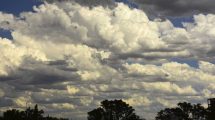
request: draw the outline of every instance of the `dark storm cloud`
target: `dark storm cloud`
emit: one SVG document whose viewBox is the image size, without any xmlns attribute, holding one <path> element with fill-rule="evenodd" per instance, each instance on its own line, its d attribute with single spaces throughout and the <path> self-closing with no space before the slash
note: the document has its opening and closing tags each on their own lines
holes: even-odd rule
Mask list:
<svg viewBox="0 0 215 120">
<path fill-rule="evenodd" d="M 208 13 L 215 13 L 215 8 L 214 10 L 215 5 L 215 1 L 213 0 L 124 0 L 125 1 L 130 1 L 125 3 L 129 4 L 132 4 L 138 3 L 136 5 L 140 8 L 144 10 L 146 12 L 151 16 L 156 16 L 154 17 L 162 16 L 166 17 L 167 16 L 190 16 L 194 14 L 203 13 L 207 14 Z M 107 6 L 111 6 L 112 7 L 116 5 L 116 0 L 57 0 L 59 1 L 73 1 L 82 5 L 93 7 L 94 6 L 99 6 L 99 5 L 107 7 Z M 47 0 L 48 2 L 52 2 L 57 1 L 55 0 Z M 123 2 L 123 0 L 117 0 L 119 1 L 117 2 Z"/>
<path fill-rule="evenodd" d="M 64 61 L 59 60 L 45 63 L 39 62 L 35 62 L 28 59 L 29 60 L 25 60 L 22 64 L 22 67 L 19 68 L 14 71 L 11 71 L 10 75 L 8 76 L 0 76 L 0 79 L 3 81 L 8 82 L 15 85 L 20 86 L 16 84 L 34 85 L 38 85 L 53 84 L 65 81 L 72 80 L 76 80 L 80 79 L 80 76 L 75 73 L 77 70 L 71 68 L 72 70 L 64 70 L 64 69 L 68 68 L 64 66 L 66 66 L 66 62 Z M 28 89 L 32 86 L 26 86 L 25 88 L 21 88 L 24 89 Z"/>
<path fill-rule="evenodd" d="M 189 16 L 193 14 L 202 13 L 206 13 L 204 14 L 211 13 L 215 13 L 215 8 L 214 10 L 215 5 L 215 1 L 213 0 L 132 0 L 138 3 L 141 7 L 142 9 L 146 11 L 150 14 L 165 16 Z"/>
<path fill-rule="evenodd" d="M 114 0 L 43 0 L 50 3 L 57 2 L 63 2 L 67 1 L 71 2 L 72 1 L 77 3 L 81 5 L 93 7 L 94 6 L 101 6 L 99 5 L 107 7 L 108 6 L 114 6 L 115 4 Z"/>
<path fill-rule="evenodd" d="M 100 5 L 105 6 L 113 6 L 114 4 L 114 0 L 73 0 L 76 2 L 82 5 L 96 6 Z"/>
</svg>

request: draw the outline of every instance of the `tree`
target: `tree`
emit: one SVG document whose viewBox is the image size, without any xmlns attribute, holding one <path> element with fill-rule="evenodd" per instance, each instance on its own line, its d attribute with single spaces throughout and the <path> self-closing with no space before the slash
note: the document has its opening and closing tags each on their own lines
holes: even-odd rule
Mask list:
<svg viewBox="0 0 215 120">
<path fill-rule="evenodd" d="M 88 120 L 100 120 L 104 119 L 105 112 L 104 109 L 100 108 L 96 108 L 98 109 L 95 109 L 89 112 L 88 113 L 89 117 L 88 115 Z"/>
<path fill-rule="evenodd" d="M 210 106 L 212 105 L 210 105 L 207 110 L 207 120 L 215 120 L 215 105 Z"/>
<path fill-rule="evenodd" d="M 45 117 L 41 120 L 68 120 L 70 119 L 63 118 L 59 118 L 47 116 L 48 117 Z"/>
<path fill-rule="evenodd" d="M 197 105 L 193 105 L 192 111 L 193 119 L 194 120 L 206 120 L 207 116 L 207 110 L 200 104 L 195 104 Z"/>
<path fill-rule="evenodd" d="M 156 120 L 206 120 L 207 111 L 206 110 L 203 106 L 200 105 L 202 104 L 196 104 L 192 105 L 191 103 L 184 102 L 182 103 L 178 103 L 177 107 L 175 108 L 167 108 L 157 113 Z"/>
<path fill-rule="evenodd" d="M 159 112 L 158 113 L 156 119 L 157 120 L 185 120 L 183 119 L 184 115 L 183 111 L 179 108 L 167 108 L 163 110 L 162 110 Z"/>
<path fill-rule="evenodd" d="M 144 119 L 139 119 L 141 118 L 134 113 L 135 110 L 130 106 L 121 100 L 113 100 L 111 101 L 105 100 L 101 102 L 101 107 L 100 107 L 89 112 L 88 113 L 88 120 L 142 120 Z"/>
<path fill-rule="evenodd" d="M 184 102 L 182 103 L 178 103 L 178 107 L 182 112 L 181 116 L 183 120 L 191 120 L 192 118 L 191 119 L 192 115 L 192 113 L 193 105 L 192 107 L 191 103 Z"/>
<path fill-rule="evenodd" d="M 41 120 L 43 117 L 44 111 L 42 110 L 38 110 L 38 105 L 36 104 L 34 108 L 34 109 L 29 108 L 31 107 L 28 108 L 24 111 L 26 120 Z"/>
<path fill-rule="evenodd" d="M 34 109 L 32 109 L 29 107 L 24 111 L 20 111 L 15 109 L 9 110 L 7 110 L 7 111 L 3 113 L 3 117 L 0 117 L 0 120 L 69 120 L 64 118 L 48 117 L 50 116 L 46 117 L 43 117 L 44 112 L 45 111 L 41 110 L 38 109 L 38 105 L 35 105 Z"/>
<path fill-rule="evenodd" d="M 38 110 L 38 105 L 36 104 L 34 108 L 32 116 L 33 118 L 33 120 L 41 120 L 43 117 L 44 111 L 42 110 Z"/>
<path fill-rule="evenodd" d="M 7 110 L 7 111 L 3 113 L 3 119 L 8 120 L 23 120 L 24 116 L 24 114 L 20 114 L 22 113 L 18 110 L 14 109 L 10 110 Z"/>
</svg>

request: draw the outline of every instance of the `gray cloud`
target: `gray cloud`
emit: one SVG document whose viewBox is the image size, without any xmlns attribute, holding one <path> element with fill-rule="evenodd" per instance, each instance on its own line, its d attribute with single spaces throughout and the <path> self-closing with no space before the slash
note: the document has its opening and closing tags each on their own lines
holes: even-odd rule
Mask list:
<svg viewBox="0 0 215 120">
<path fill-rule="evenodd" d="M 211 13 L 215 13 L 214 6 L 215 8 L 215 4 L 214 0 L 197 0 L 199 1 L 193 0 L 128 0 L 131 2 L 129 3 L 138 4 L 136 5 L 140 7 L 139 8 L 144 10 L 149 16 L 156 17 L 176 17 L 191 16 L 195 14 L 203 13 L 206 14 Z M 68 1 L 73 1 L 82 5 L 93 7 L 96 6 L 112 7 L 116 7 L 116 3 L 115 0 L 70 0 Z M 48 1 L 52 1 L 52 2 L 54 1 L 50 0 Z"/>
<path fill-rule="evenodd" d="M 114 6 L 115 4 L 113 0 L 89 0 L 91 1 L 87 0 L 73 0 L 76 2 L 82 5 L 92 6 L 96 6 L 100 5 L 105 6 Z"/>
<path fill-rule="evenodd" d="M 64 67 L 65 62 L 63 62 L 55 61 L 49 63 L 35 62 L 27 60 L 24 60 L 22 64 L 19 68 L 15 70 L 10 72 L 10 76 L 4 76 L 0 77 L 2 81 L 7 81 L 7 82 L 11 81 L 11 83 L 20 84 L 24 84 L 26 85 L 31 84 L 29 85 L 35 84 L 33 85 L 42 84 L 52 84 L 65 81 L 71 80 L 76 81 L 80 79 L 80 76 L 74 72 L 76 72 L 76 70 L 70 69 L 68 70 L 66 66 Z M 61 70 L 62 68 L 63 66 L 63 70 Z"/>
<path fill-rule="evenodd" d="M 150 14 L 158 16 L 172 16 L 176 17 L 183 16 L 192 16 L 193 14 L 204 13 L 206 14 L 211 13 L 215 13 L 214 6 L 215 8 L 215 1 L 213 0 L 131 0 L 137 2 L 141 7 L 141 8 Z"/>
<path fill-rule="evenodd" d="M 91 7 L 99 6 L 108 7 L 112 7 L 116 6 L 115 1 L 113 0 L 43 0 L 50 3 L 68 2 L 70 2 L 77 3 L 83 6 L 87 6 L 93 8 Z"/>
</svg>

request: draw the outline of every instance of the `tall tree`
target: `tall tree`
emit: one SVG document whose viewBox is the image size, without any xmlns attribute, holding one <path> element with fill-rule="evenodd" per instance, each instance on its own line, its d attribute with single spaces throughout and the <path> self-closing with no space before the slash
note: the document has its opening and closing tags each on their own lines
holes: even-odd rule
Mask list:
<svg viewBox="0 0 215 120">
<path fill-rule="evenodd" d="M 113 100 L 107 101 L 109 100 L 105 100 L 101 102 L 101 107 L 100 107 L 89 112 L 88 113 L 88 120 L 144 120 L 142 119 L 134 113 L 135 110 L 130 106 L 121 100 Z"/>
<path fill-rule="evenodd" d="M 36 104 L 33 111 L 33 115 L 31 116 L 33 116 L 33 120 L 41 120 L 43 117 L 44 111 L 42 110 L 38 110 L 38 105 Z"/>
<path fill-rule="evenodd" d="M 182 103 L 178 103 L 178 106 L 175 108 L 167 108 L 157 113 L 156 120 L 206 120 L 207 111 L 206 110 L 203 106 L 200 105 L 202 104 L 196 104 L 192 105 L 191 103 L 184 102 Z"/>
</svg>

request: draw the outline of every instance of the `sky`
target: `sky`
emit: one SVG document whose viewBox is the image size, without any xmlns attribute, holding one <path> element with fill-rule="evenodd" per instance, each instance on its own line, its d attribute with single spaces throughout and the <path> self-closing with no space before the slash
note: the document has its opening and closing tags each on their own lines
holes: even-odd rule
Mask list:
<svg viewBox="0 0 215 120">
<path fill-rule="evenodd" d="M 183 101 L 195 103 L 201 103 L 207 107 L 207 99 L 214 97 L 215 87 L 215 18 L 214 9 L 215 5 L 213 0 L 158 0 L 80 0 L 61 0 L 55 1 L 49 0 L 44 2 L 35 0 L 0 0 L 0 112 L 12 108 L 26 109 L 26 106 L 33 106 L 37 104 L 47 113 L 51 115 L 63 117 L 70 117 L 76 120 L 86 120 L 88 111 L 98 107 L 103 99 L 122 99 L 135 108 L 137 114 L 148 120 L 153 120 L 157 112 L 162 109 L 168 107 L 174 107 L 178 102 Z"/>
</svg>

